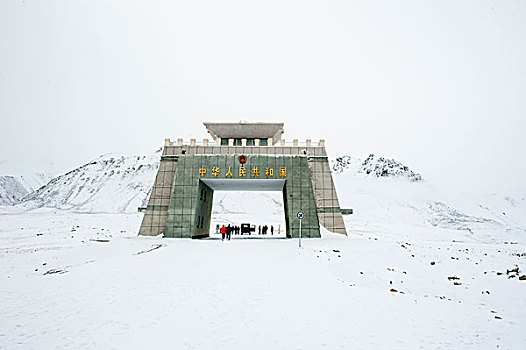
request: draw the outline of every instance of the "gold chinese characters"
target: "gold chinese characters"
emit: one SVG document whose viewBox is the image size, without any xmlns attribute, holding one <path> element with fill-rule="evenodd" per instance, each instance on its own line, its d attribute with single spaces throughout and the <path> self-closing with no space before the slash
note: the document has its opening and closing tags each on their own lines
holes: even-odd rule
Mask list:
<svg viewBox="0 0 526 350">
<path fill-rule="evenodd" d="M 247 172 L 247 168 L 244 166 L 239 167 L 237 172 L 233 171 L 231 167 L 228 167 L 225 173 L 225 178 L 234 178 L 234 174 L 236 173 L 238 178 L 247 178 L 249 173 L 251 178 L 260 178 L 260 167 L 254 167 L 250 169 L 250 173 Z M 264 178 L 274 178 L 274 168 L 268 167 L 264 167 Z M 210 168 L 210 173 L 212 177 L 217 178 L 221 173 L 220 167 L 214 166 Z M 278 167 L 278 178 L 287 178 L 287 167 Z M 208 173 L 208 169 L 204 167 L 200 167 L 198 171 L 200 177 L 205 177 Z M 263 169 L 261 169 L 261 174 L 263 174 Z"/>
</svg>

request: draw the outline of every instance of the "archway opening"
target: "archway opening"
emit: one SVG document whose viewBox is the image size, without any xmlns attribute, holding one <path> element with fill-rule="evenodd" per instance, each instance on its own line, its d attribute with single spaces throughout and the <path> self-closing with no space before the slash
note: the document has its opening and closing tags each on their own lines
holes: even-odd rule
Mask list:
<svg viewBox="0 0 526 350">
<path fill-rule="evenodd" d="M 287 234 L 286 207 L 284 192 L 285 180 L 279 180 L 261 179 L 257 180 L 247 179 L 201 179 L 204 187 L 213 190 L 213 199 L 209 211 L 209 219 L 205 221 L 209 223 L 208 236 L 212 238 L 221 238 L 220 230 L 223 225 L 232 228 L 231 238 L 285 238 Z"/>
<path fill-rule="evenodd" d="M 235 228 L 231 235 L 232 239 L 239 238 L 286 238 L 286 227 L 284 211 L 283 193 L 278 191 L 267 191 L 263 192 L 251 191 L 214 191 L 214 198 L 212 206 L 212 210 L 210 230 L 209 234 L 211 238 L 220 238 L 221 235 L 219 231 L 222 226 Z"/>
</svg>

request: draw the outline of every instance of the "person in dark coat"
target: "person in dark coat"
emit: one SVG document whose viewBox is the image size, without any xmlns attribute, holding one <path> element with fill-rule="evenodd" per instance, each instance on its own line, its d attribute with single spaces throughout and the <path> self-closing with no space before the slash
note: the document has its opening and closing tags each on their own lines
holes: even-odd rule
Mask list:
<svg viewBox="0 0 526 350">
<path fill-rule="evenodd" d="M 273 235 L 274 229 L 272 224 L 271 227 L 271 235 Z"/>
<path fill-rule="evenodd" d="M 230 224 L 229 224 L 226 231 L 228 241 L 229 240 L 231 239 L 232 228 Z"/>
</svg>

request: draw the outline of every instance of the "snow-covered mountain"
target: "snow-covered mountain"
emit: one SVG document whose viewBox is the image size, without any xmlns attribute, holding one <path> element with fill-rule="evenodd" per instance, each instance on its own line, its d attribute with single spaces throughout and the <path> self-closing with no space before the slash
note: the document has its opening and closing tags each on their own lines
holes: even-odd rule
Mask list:
<svg viewBox="0 0 526 350">
<path fill-rule="evenodd" d="M 11 176 L 0 176 L 0 205 L 12 205 L 18 203 L 22 198 L 28 194 L 28 192 L 20 182 L 15 177 Z"/>
<path fill-rule="evenodd" d="M 0 161 L 0 204 L 5 206 L 17 204 L 23 197 L 36 190 L 50 181 L 53 173 L 51 170 L 54 164 L 41 161 L 36 164 L 29 164 L 22 160 L 17 159 L 11 160 L 4 159 Z"/>
<path fill-rule="evenodd" d="M 335 173 L 341 173 L 344 171 L 348 171 L 359 174 L 380 177 L 401 177 L 406 178 L 411 181 L 421 181 L 422 179 L 421 175 L 413 172 L 408 167 L 393 159 L 387 159 L 383 157 L 376 158 L 374 154 L 370 154 L 363 162 L 359 158 L 348 156 L 337 157 L 332 163 L 332 168 Z"/>
<path fill-rule="evenodd" d="M 35 163 L 28 163 L 28 161 L 18 159 L 5 159 L 0 161 L 0 175 L 5 176 L 12 176 L 24 187 L 28 194 L 48 183 L 53 177 L 60 175 L 62 167 L 50 162 L 43 160 L 38 161 Z"/>
<path fill-rule="evenodd" d="M 493 235 L 498 240 L 513 232 L 526 232 L 526 199 L 496 194 L 467 195 L 441 189 L 426 181 L 422 181 L 422 177 L 411 170 L 406 166 L 396 161 L 370 155 L 365 161 L 349 156 L 338 157 L 332 164 L 334 180 L 341 206 L 354 209 L 354 214 L 348 220 L 350 229 L 354 226 L 366 226 L 403 227 L 408 224 L 430 227 L 435 227 L 465 232 L 476 235 L 483 235 L 487 238 Z"/>
<path fill-rule="evenodd" d="M 17 177 L 19 181 L 29 193 L 34 191 L 38 189 L 49 182 L 53 177 L 47 173 L 43 172 L 36 172 L 34 173 L 29 173 L 24 175 L 20 175 Z"/>
<path fill-rule="evenodd" d="M 92 161 L 63 175 L 56 177 L 44 186 L 24 197 L 24 205 L 31 207 L 49 207 L 74 210 L 80 212 L 136 212 L 138 207 L 145 205 L 153 184 L 159 166 L 160 152 L 149 155 L 138 156 L 134 155 L 129 156 L 106 154 Z"/>
</svg>

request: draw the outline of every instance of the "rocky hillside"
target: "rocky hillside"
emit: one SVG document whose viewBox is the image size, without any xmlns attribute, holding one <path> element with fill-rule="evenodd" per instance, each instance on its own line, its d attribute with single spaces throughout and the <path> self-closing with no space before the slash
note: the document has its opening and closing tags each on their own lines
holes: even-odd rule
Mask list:
<svg viewBox="0 0 526 350">
<path fill-rule="evenodd" d="M 0 205 L 12 205 L 18 203 L 22 198 L 28 194 L 28 192 L 20 182 L 15 177 L 11 176 L 0 176 Z"/>
<path fill-rule="evenodd" d="M 363 162 L 358 158 L 347 156 L 338 157 L 332 163 L 332 168 L 335 173 L 341 173 L 345 171 L 377 177 L 392 177 L 405 178 L 412 182 L 421 181 L 422 179 L 420 174 L 415 173 L 406 166 L 399 162 L 393 159 L 389 159 L 382 157 L 377 157 L 373 154 L 370 154 Z"/>
<path fill-rule="evenodd" d="M 137 212 L 137 207 L 145 205 L 159 166 L 160 152 L 146 156 L 104 155 L 76 169 L 53 179 L 46 185 L 33 192 L 24 198 L 26 205 L 39 207 L 43 206 L 85 212 Z"/>
</svg>

